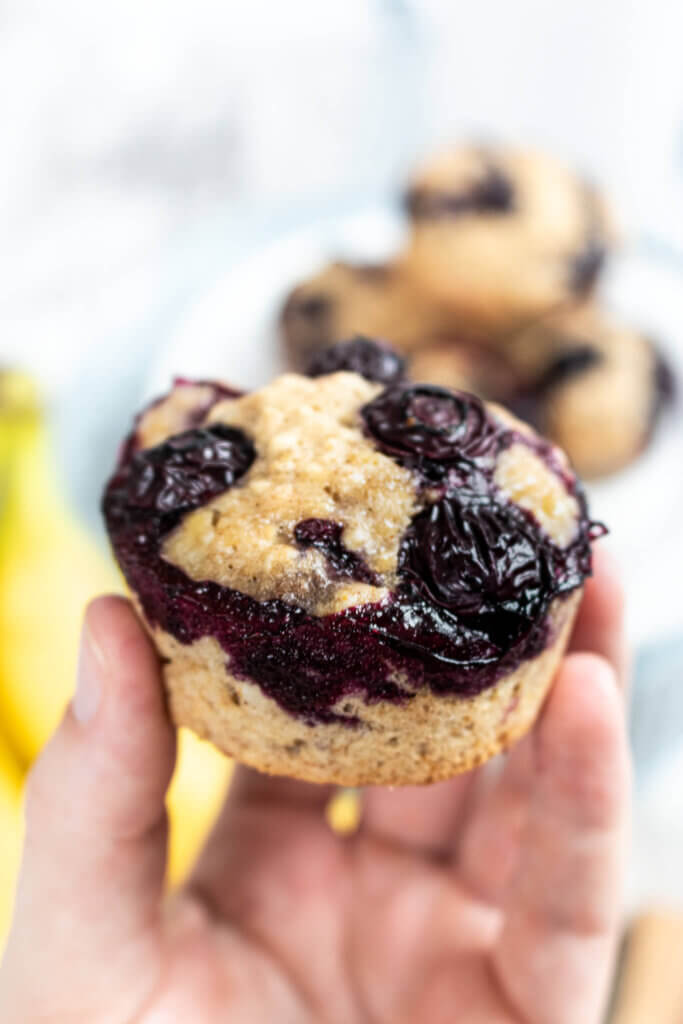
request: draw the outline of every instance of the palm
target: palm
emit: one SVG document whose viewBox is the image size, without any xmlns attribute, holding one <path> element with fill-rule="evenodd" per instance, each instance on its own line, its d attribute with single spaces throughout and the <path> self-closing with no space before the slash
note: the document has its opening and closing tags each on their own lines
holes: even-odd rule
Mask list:
<svg viewBox="0 0 683 1024">
<path fill-rule="evenodd" d="M 212 959 L 212 975 L 203 974 L 202 989 L 194 994 L 194 1006 L 203 1005 L 207 1020 L 221 1020 L 226 1007 L 211 1006 L 212 992 L 237 990 L 233 1019 L 249 1021 L 289 1020 L 349 1024 L 356 1022 L 453 1021 L 456 1006 L 459 1020 L 508 1021 L 521 1019 L 505 1010 L 505 997 L 490 969 L 502 918 L 500 912 L 473 894 L 461 871 L 448 864 L 449 849 L 412 849 L 398 836 L 390 837 L 365 827 L 351 839 L 339 841 L 327 826 L 321 813 L 324 794 L 309 787 L 265 781 L 244 773 L 229 813 L 230 833 L 241 837 L 237 843 L 228 842 L 214 859 L 210 848 L 178 910 L 195 936 L 189 947 L 206 963 L 206 948 L 214 945 L 216 931 L 229 941 L 229 951 Z M 455 810 L 470 785 L 464 782 L 440 787 L 429 794 L 433 812 L 442 800 Z M 244 990 L 240 1000 L 238 978 L 244 973 L 253 976 L 255 966 L 269 976 L 269 983 Z M 415 803 L 417 793 L 395 794 L 399 803 Z M 385 796 L 393 802 L 393 794 L 371 794 L 379 798 L 379 812 Z M 172 975 L 181 979 L 186 972 L 177 969 Z M 236 945 L 231 937 L 236 931 L 241 937 Z"/>
<path fill-rule="evenodd" d="M 178 998 L 191 1000 L 197 1020 L 324 1022 L 328 1024 L 477 1021 L 492 1023 L 597 1022 L 604 1000 L 614 939 L 618 867 L 619 789 L 623 779 L 618 718 L 592 713 L 600 703 L 600 662 L 578 654 L 567 660 L 539 729 L 516 748 L 497 777 L 483 771 L 423 790 L 367 790 L 361 829 L 348 839 L 339 839 L 328 827 L 322 812 L 329 795 L 327 788 L 264 778 L 242 769 L 215 833 L 175 911 L 186 927 L 175 928 L 169 956 L 192 959 L 167 975 L 179 980 L 161 998 L 170 1008 Z"/>
</svg>

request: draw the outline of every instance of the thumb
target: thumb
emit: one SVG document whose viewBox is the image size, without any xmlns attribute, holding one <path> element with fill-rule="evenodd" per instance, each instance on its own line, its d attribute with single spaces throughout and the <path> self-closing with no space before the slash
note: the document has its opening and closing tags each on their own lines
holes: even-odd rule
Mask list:
<svg viewBox="0 0 683 1024">
<path fill-rule="evenodd" d="M 13 924 L 4 967 L 13 987 L 31 991 L 33 1013 L 37 994 L 31 978 L 41 977 L 41 994 L 55 1013 L 55 1000 L 64 1010 L 64 1020 L 76 1011 L 71 1004 L 65 1006 L 59 992 L 87 1001 L 77 1009 L 83 1020 L 112 992 L 127 992 L 134 1003 L 145 997 L 139 986 L 153 984 L 165 864 L 167 823 L 163 799 L 175 764 L 175 737 L 165 709 L 158 658 L 127 600 L 107 596 L 93 602 L 87 610 L 82 634 L 76 694 L 60 726 L 35 765 L 28 784 L 26 807 L 26 838 Z M 84 979 L 88 979 L 88 992 L 83 992 Z M 45 979 L 54 979 L 55 989 Z"/>
</svg>

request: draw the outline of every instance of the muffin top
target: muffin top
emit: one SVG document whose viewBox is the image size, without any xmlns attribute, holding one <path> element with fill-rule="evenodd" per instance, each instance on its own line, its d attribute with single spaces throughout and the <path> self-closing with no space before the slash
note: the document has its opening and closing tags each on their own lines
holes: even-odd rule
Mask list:
<svg viewBox="0 0 683 1024">
<path fill-rule="evenodd" d="M 504 412 L 467 394 L 398 379 L 384 383 L 344 369 L 344 361 L 371 374 L 386 366 L 386 349 L 373 357 L 364 338 L 362 359 L 357 342 L 339 348 L 331 372 L 312 377 L 288 373 L 256 392 L 241 395 L 224 385 L 181 382 L 140 416 L 104 495 L 104 513 L 116 555 L 148 621 L 187 643 L 207 634 L 216 637 L 229 655 L 231 672 L 257 682 L 291 712 L 323 720 L 343 693 L 363 691 L 367 700 L 404 699 L 426 684 L 436 692 L 476 693 L 546 645 L 550 603 L 581 585 L 590 568 L 590 539 L 594 534 L 580 489 L 562 454 Z"/>
<path fill-rule="evenodd" d="M 295 370 L 304 370 L 313 355 L 331 344 L 345 340 L 358 333 L 384 338 L 405 352 L 421 346 L 429 337 L 446 329 L 450 324 L 439 309 L 416 288 L 411 276 L 398 263 L 364 264 L 335 260 L 295 287 L 287 297 L 280 315 L 280 327 L 289 364 Z"/>
<path fill-rule="evenodd" d="M 611 236 L 612 227 L 602 199 L 593 186 L 559 161 L 543 153 L 511 147 L 479 145 L 453 147 L 431 156 L 413 175 L 404 196 L 404 206 L 414 222 L 447 221 L 461 230 L 486 232 L 487 227 L 504 228 L 508 223 L 507 233 L 517 233 L 520 241 L 535 242 L 540 246 L 550 241 L 573 248 L 577 241 L 592 237 L 596 243 Z"/>
<path fill-rule="evenodd" d="M 432 156 L 414 173 L 404 196 L 404 205 L 411 218 L 412 232 L 405 260 L 417 281 L 440 302 L 452 303 L 462 314 L 476 315 L 491 326 L 499 320 L 508 325 L 592 290 L 615 234 L 604 201 L 594 187 L 562 163 L 542 153 L 508 146 L 457 146 Z"/>
</svg>

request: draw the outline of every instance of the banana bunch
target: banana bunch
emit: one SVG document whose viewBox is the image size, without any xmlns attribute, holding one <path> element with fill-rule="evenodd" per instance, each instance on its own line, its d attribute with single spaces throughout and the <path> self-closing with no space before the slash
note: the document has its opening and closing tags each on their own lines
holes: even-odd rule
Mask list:
<svg viewBox="0 0 683 1024">
<path fill-rule="evenodd" d="M 25 773 L 57 725 L 73 692 L 81 621 L 85 604 L 100 592 L 122 592 L 122 581 L 112 561 L 97 547 L 72 514 L 59 489 L 44 416 L 33 381 L 24 374 L 0 371 L 0 952 L 11 905 L 22 834 L 21 790 Z M 181 733 L 178 762 L 167 801 L 171 823 L 169 858 L 169 880 L 176 883 L 187 873 L 217 813 L 228 782 L 231 762 L 189 733 Z"/>
</svg>

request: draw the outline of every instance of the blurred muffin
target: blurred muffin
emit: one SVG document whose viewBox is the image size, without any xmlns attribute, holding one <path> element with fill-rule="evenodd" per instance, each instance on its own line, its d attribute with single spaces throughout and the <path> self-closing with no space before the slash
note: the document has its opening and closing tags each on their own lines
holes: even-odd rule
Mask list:
<svg viewBox="0 0 683 1024">
<path fill-rule="evenodd" d="M 422 295 L 412 280 L 411 275 L 395 264 L 355 264 L 338 261 L 330 264 L 309 279 L 296 286 L 286 300 L 280 316 L 280 328 L 288 367 L 297 370 L 305 368 L 316 352 L 336 342 L 361 334 L 385 339 L 401 352 L 409 351 L 419 346 L 453 315 L 447 315 L 430 299 Z"/>
<path fill-rule="evenodd" d="M 411 235 L 403 263 L 418 288 L 474 325 L 497 330 L 521 323 L 586 295 L 593 287 L 612 242 L 612 228 L 601 197 L 593 187 L 561 163 L 544 154 L 502 146 L 460 146 L 431 157 L 414 175 L 405 194 L 405 206 L 411 220 Z"/>
<path fill-rule="evenodd" d="M 563 449 L 581 477 L 596 478 L 613 473 L 630 463 L 648 445 L 660 412 L 673 392 L 672 376 L 661 354 L 646 336 L 609 318 L 591 304 L 548 317 L 506 336 L 495 345 L 472 344 L 451 338 L 432 342 L 409 356 L 406 370 L 413 379 L 469 391 L 484 398 L 504 404 Z"/>
<path fill-rule="evenodd" d="M 441 386 L 470 392 L 484 398 L 505 404 L 513 400 L 522 390 L 523 380 L 512 363 L 500 349 L 463 338 L 444 337 L 435 339 L 410 355 L 407 361 L 407 372 L 413 380 L 437 384 Z"/>
<path fill-rule="evenodd" d="M 593 307 L 585 308 L 553 317 L 526 330 L 510 341 L 509 356 L 526 384 L 526 397 L 512 406 L 566 451 L 573 465 L 582 476 L 592 478 L 604 476 L 623 468 L 639 455 L 650 439 L 660 412 L 673 390 L 672 376 L 664 359 L 650 340 L 642 334 L 615 321 Z"/>
</svg>

